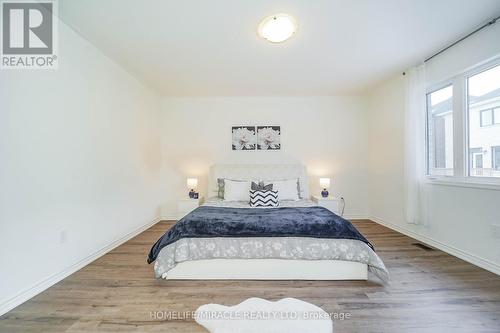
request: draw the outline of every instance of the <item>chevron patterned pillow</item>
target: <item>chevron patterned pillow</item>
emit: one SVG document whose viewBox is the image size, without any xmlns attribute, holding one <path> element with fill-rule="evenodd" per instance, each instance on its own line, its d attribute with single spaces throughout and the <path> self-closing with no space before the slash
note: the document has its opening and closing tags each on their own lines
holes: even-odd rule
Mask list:
<svg viewBox="0 0 500 333">
<path fill-rule="evenodd" d="M 250 206 L 253 207 L 276 207 L 279 205 L 278 196 L 278 191 L 274 191 L 270 190 L 269 191 L 257 190 L 251 190 L 250 193 Z"/>
</svg>

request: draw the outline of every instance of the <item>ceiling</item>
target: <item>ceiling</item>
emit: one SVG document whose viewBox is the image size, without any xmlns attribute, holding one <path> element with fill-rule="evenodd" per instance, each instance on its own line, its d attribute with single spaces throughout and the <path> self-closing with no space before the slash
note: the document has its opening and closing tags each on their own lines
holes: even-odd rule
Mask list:
<svg viewBox="0 0 500 333">
<path fill-rule="evenodd" d="M 500 1 L 496 0 L 288 0 L 151 0 L 62 0 L 60 11 L 62 20 L 107 55 L 144 83 L 165 96 L 290 96 L 354 94 L 364 92 L 378 82 L 411 66 L 500 13 Z M 272 44 L 257 36 L 257 26 L 262 18 L 280 12 L 291 14 L 297 19 L 299 27 L 296 35 L 283 44 Z"/>
</svg>

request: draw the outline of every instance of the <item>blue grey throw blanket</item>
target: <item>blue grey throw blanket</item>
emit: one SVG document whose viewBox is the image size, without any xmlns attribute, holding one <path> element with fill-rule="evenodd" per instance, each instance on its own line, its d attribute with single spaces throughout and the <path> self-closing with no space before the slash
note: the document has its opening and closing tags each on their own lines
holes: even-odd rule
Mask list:
<svg viewBox="0 0 500 333">
<path fill-rule="evenodd" d="M 288 207 L 259 209 L 255 208 L 236 208 L 201 206 L 180 220 L 153 245 L 148 256 L 148 263 L 154 262 L 162 248 L 183 238 L 245 237 L 303 237 L 358 240 L 365 243 L 373 249 L 373 247 L 366 239 L 350 222 L 322 207 Z"/>
</svg>

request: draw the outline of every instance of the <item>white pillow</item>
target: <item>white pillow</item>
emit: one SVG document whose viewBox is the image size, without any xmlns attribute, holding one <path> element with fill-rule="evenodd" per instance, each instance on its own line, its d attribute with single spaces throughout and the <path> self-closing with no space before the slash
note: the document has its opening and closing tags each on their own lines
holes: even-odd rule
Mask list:
<svg viewBox="0 0 500 333">
<path fill-rule="evenodd" d="M 250 201 L 250 197 L 251 181 L 237 181 L 226 179 L 224 181 L 224 201 L 243 201 L 248 202 Z"/>
<path fill-rule="evenodd" d="M 293 179 L 289 180 L 280 180 L 270 181 L 268 182 L 273 184 L 273 191 L 278 191 L 279 196 L 279 200 L 292 200 L 297 201 L 299 200 L 298 185 L 298 179 Z"/>
</svg>

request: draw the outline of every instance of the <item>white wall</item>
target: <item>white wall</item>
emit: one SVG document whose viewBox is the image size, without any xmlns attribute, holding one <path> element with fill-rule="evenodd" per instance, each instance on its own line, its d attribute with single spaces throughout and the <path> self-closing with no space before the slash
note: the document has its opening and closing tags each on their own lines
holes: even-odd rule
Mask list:
<svg viewBox="0 0 500 333">
<path fill-rule="evenodd" d="M 493 271 L 500 273 L 500 236 L 495 234 L 493 224 L 500 224 L 500 212 L 498 208 L 500 201 L 500 191 L 476 188 L 469 188 L 441 185 L 426 185 L 425 190 L 428 196 L 428 226 L 406 224 L 403 213 L 404 121 L 404 105 L 405 83 L 403 76 L 397 76 L 381 84 L 369 94 L 370 116 L 369 126 L 370 160 L 370 213 L 373 219 L 446 250 Z M 500 53 L 500 23 L 496 27 L 472 38 L 431 61 L 427 67 L 429 85 L 458 74 L 461 71 Z"/>
<path fill-rule="evenodd" d="M 164 172 L 165 178 L 162 185 L 165 193 L 165 203 L 163 215 L 166 219 L 175 215 L 175 204 L 176 198 L 187 195 L 186 177 L 195 176 L 200 178 L 200 191 L 206 194 L 207 176 L 210 165 L 217 163 L 301 163 L 306 165 L 310 174 L 311 192 L 319 193 L 319 176 L 333 176 L 332 194 L 344 196 L 347 202 L 346 215 L 351 216 L 366 217 L 368 212 L 367 182 L 368 178 L 367 131 L 367 112 L 365 99 L 361 97 L 306 97 L 302 98 L 278 97 L 221 97 L 219 98 L 164 98 L 162 115 Z M 237 125 L 280 125 L 282 133 L 282 149 L 278 151 L 231 151 L 231 127 Z"/>
<path fill-rule="evenodd" d="M 159 119 L 160 99 L 140 83 L 64 25 L 60 23 L 60 61 L 58 70 L 20 70 L 0 71 L 0 314 L 53 283 L 114 241 L 156 220 L 159 215 L 159 191 L 161 164 Z"/>
<path fill-rule="evenodd" d="M 388 221 L 401 223 L 404 217 L 403 213 L 404 203 L 403 188 L 404 166 L 404 111 L 405 83 L 403 77 L 399 76 L 386 82 L 375 89 L 370 96 L 369 131 L 369 162 L 370 166 L 369 181 L 370 215 Z"/>
</svg>

